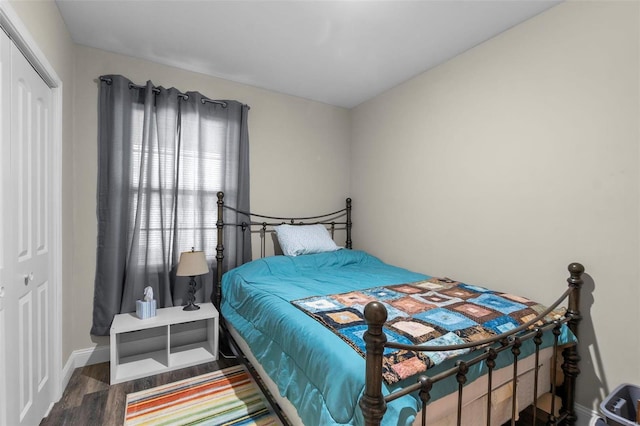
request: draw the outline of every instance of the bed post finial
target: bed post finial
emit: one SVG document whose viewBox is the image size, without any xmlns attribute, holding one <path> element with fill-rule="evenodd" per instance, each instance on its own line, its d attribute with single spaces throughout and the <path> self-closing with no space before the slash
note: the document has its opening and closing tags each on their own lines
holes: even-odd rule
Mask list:
<svg viewBox="0 0 640 426">
<path fill-rule="evenodd" d="M 565 391 L 563 403 L 563 411 L 567 413 L 566 421 L 568 425 L 573 425 L 577 420 L 575 409 L 576 379 L 580 372 L 578 364 L 581 359 L 578 353 L 577 344 L 570 346 L 563 350 L 563 361 L 562 368 L 565 378 Z M 572 290 L 569 295 L 567 311 L 566 315 L 570 318 L 568 322 L 568 326 L 573 333 L 578 337 L 578 325 L 582 318 L 580 311 L 580 291 L 583 284 L 582 275 L 585 269 L 582 264 L 573 262 L 569 265 L 568 269 L 570 276 L 567 280 L 569 286 Z"/>
<path fill-rule="evenodd" d="M 352 203 L 352 199 L 347 197 L 346 202 L 346 232 L 347 236 L 346 241 L 346 248 L 351 250 L 352 246 L 351 232 L 352 224 L 351 215 Z"/>
<path fill-rule="evenodd" d="M 223 232 L 224 222 L 223 218 L 224 202 L 224 193 L 220 190 L 217 194 L 217 219 L 216 223 L 217 233 L 216 258 L 217 274 L 214 291 L 214 304 L 217 309 L 220 310 L 221 298 L 221 285 L 223 270 L 224 247 L 223 242 Z"/>
<path fill-rule="evenodd" d="M 387 319 L 387 311 L 382 303 L 376 301 L 367 303 L 364 310 L 364 315 L 368 328 L 363 337 L 366 344 L 366 367 L 365 390 L 359 404 L 362 411 L 366 426 L 375 426 L 380 425 L 381 420 L 386 410 L 386 404 L 382 392 L 382 358 L 385 344 L 387 340 L 385 333 L 383 331 L 383 325 Z"/>
</svg>

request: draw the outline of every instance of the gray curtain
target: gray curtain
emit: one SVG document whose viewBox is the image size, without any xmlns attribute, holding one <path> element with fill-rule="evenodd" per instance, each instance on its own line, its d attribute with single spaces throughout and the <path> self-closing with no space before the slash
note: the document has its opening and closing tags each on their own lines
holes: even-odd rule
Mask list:
<svg viewBox="0 0 640 426">
<path fill-rule="evenodd" d="M 248 107 L 236 101 L 223 101 L 227 106 L 203 101 L 203 96 L 195 91 L 184 95 L 174 88 L 154 87 L 150 81 L 144 87 L 136 86 L 123 76 L 109 75 L 100 77 L 99 101 L 97 217 L 98 221 L 97 253 L 92 335 L 108 335 L 111 322 L 115 314 L 135 311 L 135 301 L 143 297 L 144 288 L 151 285 L 159 307 L 182 305 L 187 296 L 188 278 L 174 276 L 180 253 L 191 249 L 204 250 L 210 267 L 209 274 L 197 278 L 196 302 L 210 301 L 212 296 L 217 238 L 217 191 L 225 191 L 225 204 L 242 211 L 249 211 L 249 158 L 247 117 Z M 251 259 L 250 235 L 243 236 L 236 227 L 225 227 L 225 271 Z M 225 213 L 225 222 L 236 223 L 245 221 L 230 210 Z"/>
</svg>

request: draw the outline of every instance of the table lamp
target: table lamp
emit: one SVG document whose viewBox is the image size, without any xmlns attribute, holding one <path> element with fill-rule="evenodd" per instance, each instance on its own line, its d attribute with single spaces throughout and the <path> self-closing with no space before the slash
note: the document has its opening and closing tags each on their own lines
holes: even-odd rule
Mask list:
<svg viewBox="0 0 640 426">
<path fill-rule="evenodd" d="M 183 252 L 181 253 L 176 275 L 177 276 L 189 276 L 190 278 L 188 294 L 188 304 L 182 309 L 188 311 L 201 309 L 195 303 L 195 297 L 196 287 L 195 276 L 207 274 L 209 271 L 204 252 L 202 251 L 195 251 L 192 247 L 192 251 Z"/>
</svg>

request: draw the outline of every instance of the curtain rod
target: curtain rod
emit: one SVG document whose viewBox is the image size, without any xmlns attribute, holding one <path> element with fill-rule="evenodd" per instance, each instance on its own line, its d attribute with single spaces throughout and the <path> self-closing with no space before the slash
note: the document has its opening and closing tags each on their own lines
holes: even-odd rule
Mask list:
<svg viewBox="0 0 640 426">
<path fill-rule="evenodd" d="M 207 103 L 211 103 L 215 104 L 220 105 L 224 108 L 227 108 L 227 103 L 222 101 L 213 100 L 203 96 L 201 100 L 203 104 Z M 147 87 L 145 86 L 137 85 L 133 83 L 129 83 L 129 88 L 143 89 Z M 102 77 L 101 75 L 100 80 L 103 81 L 109 85 L 112 83 L 112 79 L 107 77 Z M 187 100 L 189 95 L 178 91 L 178 97 L 183 98 L 181 99 Z M 159 93 L 160 91 L 155 85 L 152 89 L 154 93 Z M 250 108 L 247 104 L 247 108 L 250 109 Z"/>
</svg>

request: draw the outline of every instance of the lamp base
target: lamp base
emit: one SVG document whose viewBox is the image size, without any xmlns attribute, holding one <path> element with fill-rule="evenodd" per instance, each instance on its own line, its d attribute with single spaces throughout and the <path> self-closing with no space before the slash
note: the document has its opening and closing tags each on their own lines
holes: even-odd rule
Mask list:
<svg viewBox="0 0 640 426">
<path fill-rule="evenodd" d="M 188 292 L 188 301 L 187 305 L 183 308 L 183 310 L 188 311 L 192 311 L 200 309 L 200 306 L 199 306 L 194 303 L 195 301 L 196 284 L 194 276 L 190 276 L 190 280 Z"/>
<path fill-rule="evenodd" d="M 183 310 L 188 311 L 192 311 L 200 309 L 200 306 L 193 304 L 195 303 L 189 302 L 183 309 Z"/>
</svg>

